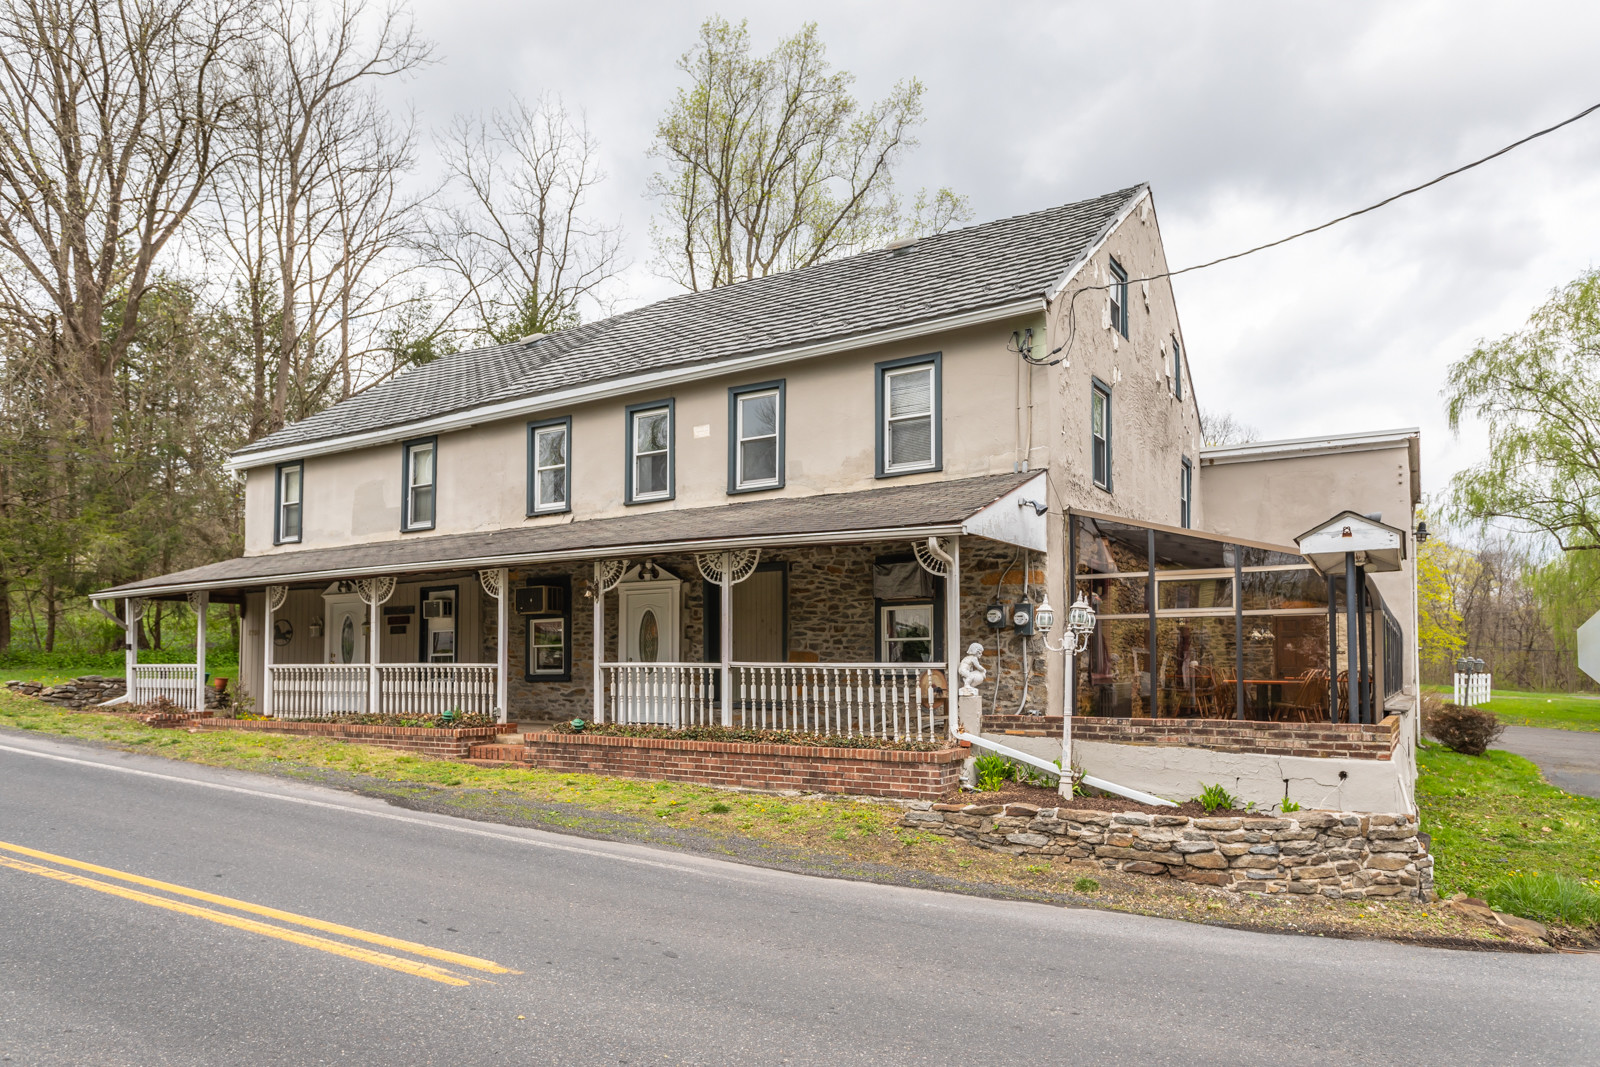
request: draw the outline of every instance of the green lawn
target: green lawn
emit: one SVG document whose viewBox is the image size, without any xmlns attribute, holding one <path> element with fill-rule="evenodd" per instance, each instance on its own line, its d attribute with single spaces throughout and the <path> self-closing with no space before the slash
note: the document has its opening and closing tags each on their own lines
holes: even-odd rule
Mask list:
<svg viewBox="0 0 1600 1067">
<path fill-rule="evenodd" d="M 1516 873 L 1560 874 L 1588 881 L 1600 880 L 1600 799 L 1571 795 L 1545 783 L 1533 762 L 1504 751 L 1492 750 L 1482 757 L 1467 757 L 1430 742 L 1419 748 L 1417 794 L 1424 830 L 1432 835 L 1437 887 L 1442 896 L 1459 891 L 1481 896 L 1497 878 Z"/>
<path fill-rule="evenodd" d="M 1491 691 L 1491 701 L 1487 706 L 1505 722 L 1515 725 L 1586 731 L 1600 731 L 1600 694 L 1541 692 L 1496 689 Z M 1452 688 L 1445 686 L 1429 686 L 1428 688 L 1449 698 Z"/>
</svg>

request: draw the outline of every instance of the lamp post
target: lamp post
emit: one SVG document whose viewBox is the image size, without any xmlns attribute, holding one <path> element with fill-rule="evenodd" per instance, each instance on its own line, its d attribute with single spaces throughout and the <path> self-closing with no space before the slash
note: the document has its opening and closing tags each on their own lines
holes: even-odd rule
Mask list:
<svg viewBox="0 0 1600 1067">
<path fill-rule="evenodd" d="M 1034 627 L 1041 635 L 1047 650 L 1066 653 L 1065 689 L 1067 694 L 1063 701 L 1063 724 L 1061 770 L 1057 784 L 1062 796 L 1070 799 L 1072 791 L 1071 723 L 1075 672 L 1074 657 L 1085 650 L 1096 623 L 1095 610 L 1081 593 L 1068 612 L 1065 638 L 1060 646 L 1052 646 L 1048 640 L 1055 621 L 1055 613 L 1046 597 L 1034 612 Z"/>
</svg>

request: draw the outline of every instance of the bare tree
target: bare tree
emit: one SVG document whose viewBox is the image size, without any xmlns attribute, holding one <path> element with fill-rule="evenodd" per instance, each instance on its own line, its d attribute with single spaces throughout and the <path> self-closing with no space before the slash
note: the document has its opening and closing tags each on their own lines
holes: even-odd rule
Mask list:
<svg viewBox="0 0 1600 1067">
<path fill-rule="evenodd" d="M 1222 447 L 1253 442 L 1259 439 L 1259 431 L 1254 427 L 1241 421 L 1230 412 L 1222 412 L 1202 407 L 1199 412 L 1203 444 L 1208 447 Z"/>
<path fill-rule="evenodd" d="M 90 439 L 104 450 L 112 439 L 117 370 L 134 336 L 159 255 L 185 224 L 222 157 L 219 136 L 236 103 L 238 90 L 230 58 L 249 27 L 249 0 L 5 0 L 0 5 L 0 312 L 50 350 L 66 387 L 77 393 Z M 108 322 L 108 307 L 119 301 L 118 318 Z"/>
<path fill-rule="evenodd" d="M 602 222 L 585 214 L 589 195 L 606 176 L 597 163 L 597 144 L 581 117 L 573 118 L 558 96 L 543 95 L 531 104 L 516 98 L 508 110 L 459 118 L 438 141 L 439 154 L 448 168 L 448 188 L 457 201 L 435 212 L 426 244 L 433 258 L 460 282 L 459 304 L 471 314 L 470 333 L 502 344 L 528 334 L 553 332 L 577 324 L 585 302 L 604 308 L 604 289 L 626 266 L 621 254 L 621 226 Z"/>
<path fill-rule="evenodd" d="M 343 319 L 357 293 L 375 294 L 367 273 L 393 245 L 412 204 L 399 195 L 393 176 L 412 164 L 411 129 L 395 127 L 382 113 L 371 90 L 377 81 L 407 74 L 428 61 L 430 50 L 399 7 L 370 12 L 366 0 L 343 0 L 326 7 L 299 0 L 276 0 L 246 63 L 251 110 L 237 132 L 237 154 L 216 198 L 217 231 L 241 275 L 241 299 L 247 303 L 259 350 L 253 385 L 260 402 L 259 431 L 270 431 L 321 406 L 335 377 L 341 394 L 349 395 L 351 343 L 347 324 L 332 361 L 321 359 L 321 346 L 336 317 Z"/>
<path fill-rule="evenodd" d="M 904 152 L 917 144 L 912 132 L 922 121 L 922 85 L 915 79 L 897 84 L 887 98 L 863 107 L 851 95 L 852 75 L 831 70 L 815 24 L 807 24 L 765 57 L 752 56 L 747 26 L 714 16 L 702 24 L 699 41 L 678 63 L 692 85 L 680 90 L 658 125 L 652 153 L 665 164 L 649 185 L 662 208 L 653 230 L 659 269 L 689 289 L 700 290 L 791 269 L 883 244 L 894 237 L 926 236 L 971 217 L 966 200 L 947 189 L 918 194 L 909 213 L 894 190 L 893 171 Z"/>
</svg>

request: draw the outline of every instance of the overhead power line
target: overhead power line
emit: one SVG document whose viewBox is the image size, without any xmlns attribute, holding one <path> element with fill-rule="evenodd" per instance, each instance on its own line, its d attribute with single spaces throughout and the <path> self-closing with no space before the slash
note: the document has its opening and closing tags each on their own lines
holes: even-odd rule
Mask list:
<svg viewBox="0 0 1600 1067">
<path fill-rule="evenodd" d="M 1029 362 L 1052 365 L 1061 361 L 1048 358 L 1071 347 L 1075 334 L 1075 299 L 1082 292 L 1109 289 L 1111 284 L 1131 284 L 1168 278 L 1204 269 L 1252 255 L 1322 231 L 1344 222 L 1372 212 L 1489 162 L 1533 141 L 1579 121 L 1600 109 L 1599 102 L 1557 123 L 1529 134 L 1486 155 L 1368 205 L 1341 215 L 1317 225 L 1241 251 L 1179 269 L 1102 285 L 1082 286 L 1072 291 L 1069 298 L 1069 337 L 1041 359 L 1026 357 Z"/>
</svg>

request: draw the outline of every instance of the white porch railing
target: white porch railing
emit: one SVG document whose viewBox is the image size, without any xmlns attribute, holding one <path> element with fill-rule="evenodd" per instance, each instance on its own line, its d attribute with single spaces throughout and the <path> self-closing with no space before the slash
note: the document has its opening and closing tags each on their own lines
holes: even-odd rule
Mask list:
<svg viewBox="0 0 1600 1067">
<path fill-rule="evenodd" d="M 846 664 L 736 663 L 730 665 L 732 679 L 731 723 L 749 728 L 929 740 L 944 736 L 946 716 L 943 665 L 890 663 Z M 605 722 L 676 727 L 721 724 L 723 711 L 717 693 L 720 665 L 712 663 L 602 663 Z"/>
<path fill-rule="evenodd" d="M 861 735 L 900 739 L 933 740 L 944 736 L 945 704 L 943 664 L 870 663 L 861 664 L 732 663 L 734 697 L 745 725 L 753 728 L 789 730 L 848 736 Z"/>
<path fill-rule="evenodd" d="M 129 696 L 131 703 L 142 704 L 163 697 L 177 707 L 193 710 L 196 706 L 197 697 L 196 664 L 135 664 L 133 668 L 133 691 Z"/>
<path fill-rule="evenodd" d="M 273 664 L 268 668 L 272 693 L 271 707 L 274 718 L 287 719 L 317 718 L 336 715 L 366 713 L 370 683 L 370 669 L 364 665 L 287 665 Z"/>
<path fill-rule="evenodd" d="M 427 664 L 382 664 L 378 667 L 380 711 L 387 714 L 418 715 L 439 715 L 445 713 L 494 715 L 496 711 L 496 666 L 492 664 L 431 663 Z"/>
<path fill-rule="evenodd" d="M 646 724 L 676 727 L 721 724 L 720 710 L 715 699 L 716 680 L 721 668 L 716 663 L 602 663 L 606 721 L 627 724 Z"/>
</svg>

